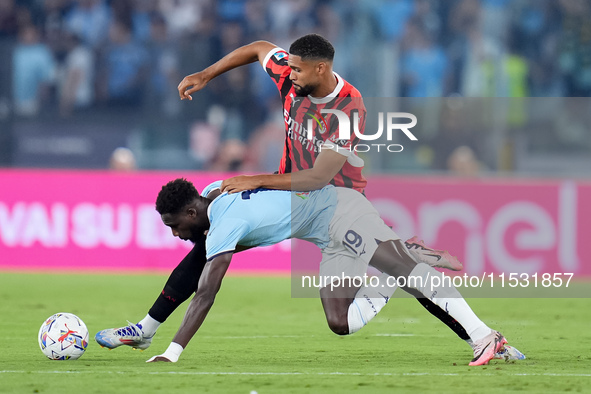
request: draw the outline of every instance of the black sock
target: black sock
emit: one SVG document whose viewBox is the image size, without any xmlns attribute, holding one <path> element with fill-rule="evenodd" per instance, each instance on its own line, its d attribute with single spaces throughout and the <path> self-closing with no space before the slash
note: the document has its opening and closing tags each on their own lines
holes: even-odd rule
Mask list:
<svg viewBox="0 0 591 394">
<path fill-rule="evenodd" d="M 176 308 L 190 297 L 198 289 L 198 283 L 206 261 L 205 236 L 195 243 L 194 247 L 172 272 L 161 293 L 149 311 L 149 315 L 156 320 L 162 323 L 173 313 Z"/>
<path fill-rule="evenodd" d="M 466 340 L 470 339 L 470 337 L 467 333 L 463 326 L 447 313 L 437 305 L 430 300 L 426 298 L 422 297 L 415 298 L 434 316 L 444 323 L 458 335 L 461 339 Z"/>
</svg>

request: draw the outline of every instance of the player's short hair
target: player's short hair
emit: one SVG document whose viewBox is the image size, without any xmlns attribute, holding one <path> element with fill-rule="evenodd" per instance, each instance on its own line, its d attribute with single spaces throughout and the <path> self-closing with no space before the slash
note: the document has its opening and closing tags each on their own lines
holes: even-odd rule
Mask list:
<svg viewBox="0 0 591 394">
<path fill-rule="evenodd" d="M 199 193 L 193 184 L 189 181 L 183 178 L 179 178 L 164 185 L 158 195 L 156 201 L 156 210 L 160 215 L 169 214 L 177 214 L 187 205 L 199 197 Z"/>
<path fill-rule="evenodd" d="M 300 56 L 304 60 L 324 60 L 333 61 L 335 50 L 331 43 L 323 37 L 317 34 L 309 34 L 295 40 L 291 45 L 288 52 L 293 55 Z"/>
</svg>

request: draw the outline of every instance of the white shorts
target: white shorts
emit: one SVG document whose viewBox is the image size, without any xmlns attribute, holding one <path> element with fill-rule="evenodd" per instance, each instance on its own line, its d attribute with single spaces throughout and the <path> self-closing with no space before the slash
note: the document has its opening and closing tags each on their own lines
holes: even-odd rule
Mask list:
<svg viewBox="0 0 591 394">
<path fill-rule="evenodd" d="M 342 277 L 342 275 L 363 277 L 367 272 L 369 262 L 377 249 L 379 243 L 390 240 L 397 240 L 401 238 L 383 222 L 377 211 L 365 196 L 355 190 L 338 187 L 337 192 L 338 201 L 334 215 L 329 225 L 329 233 L 330 241 L 327 247 L 322 250 L 322 260 L 320 264 L 320 277 L 335 276 Z"/>
</svg>

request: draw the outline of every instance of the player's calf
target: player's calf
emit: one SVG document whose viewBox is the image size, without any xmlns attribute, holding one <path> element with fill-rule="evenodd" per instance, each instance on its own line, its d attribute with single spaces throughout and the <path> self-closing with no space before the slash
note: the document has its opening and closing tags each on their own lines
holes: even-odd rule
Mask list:
<svg viewBox="0 0 591 394">
<path fill-rule="evenodd" d="M 386 304 L 396 289 L 395 282 L 388 283 L 389 275 L 382 273 L 377 277 L 378 281 L 372 286 L 368 284 L 358 288 L 338 288 L 331 292 L 326 288 L 321 289 L 321 293 L 322 301 L 328 323 L 331 330 L 338 335 L 347 335 L 358 331 L 372 320 Z M 354 293 L 354 297 L 350 296 Z"/>
</svg>

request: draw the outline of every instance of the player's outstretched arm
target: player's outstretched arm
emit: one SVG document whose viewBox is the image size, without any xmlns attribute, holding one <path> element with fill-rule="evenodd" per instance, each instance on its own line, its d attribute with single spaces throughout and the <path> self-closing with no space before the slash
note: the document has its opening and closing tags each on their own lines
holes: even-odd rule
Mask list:
<svg viewBox="0 0 591 394">
<path fill-rule="evenodd" d="M 320 189 L 328 184 L 341 169 L 347 160 L 347 157 L 331 150 L 323 150 L 318 156 L 312 168 L 285 174 L 277 174 L 257 175 L 251 176 L 243 175 L 234 177 L 224 180 L 221 186 L 222 192 L 234 193 L 246 190 L 251 190 L 259 188 L 264 188 L 280 190 L 307 191 Z"/>
<path fill-rule="evenodd" d="M 205 319 L 210 309 L 214 302 L 215 297 L 221 286 L 222 280 L 228 268 L 234 253 L 230 252 L 216 257 L 207 263 L 203 271 L 196 294 L 190 303 L 180 327 L 173 339 L 172 343 L 163 354 L 151 358 L 146 362 L 176 362 L 184 349 L 200 327 Z"/>
<path fill-rule="evenodd" d="M 276 46 L 270 42 L 264 41 L 257 41 L 241 47 L 233 51 L 209 67 L 204 70 L 187 76 L 182 80 L 178 86 L 179 95 L 181 100 L 187 99 L 192 100 L 191 94 L 202 89 L 214 78 L 228 71 L 237 67 L 258 61 L 262 64 L 265 57 Z"/>
</svg>

